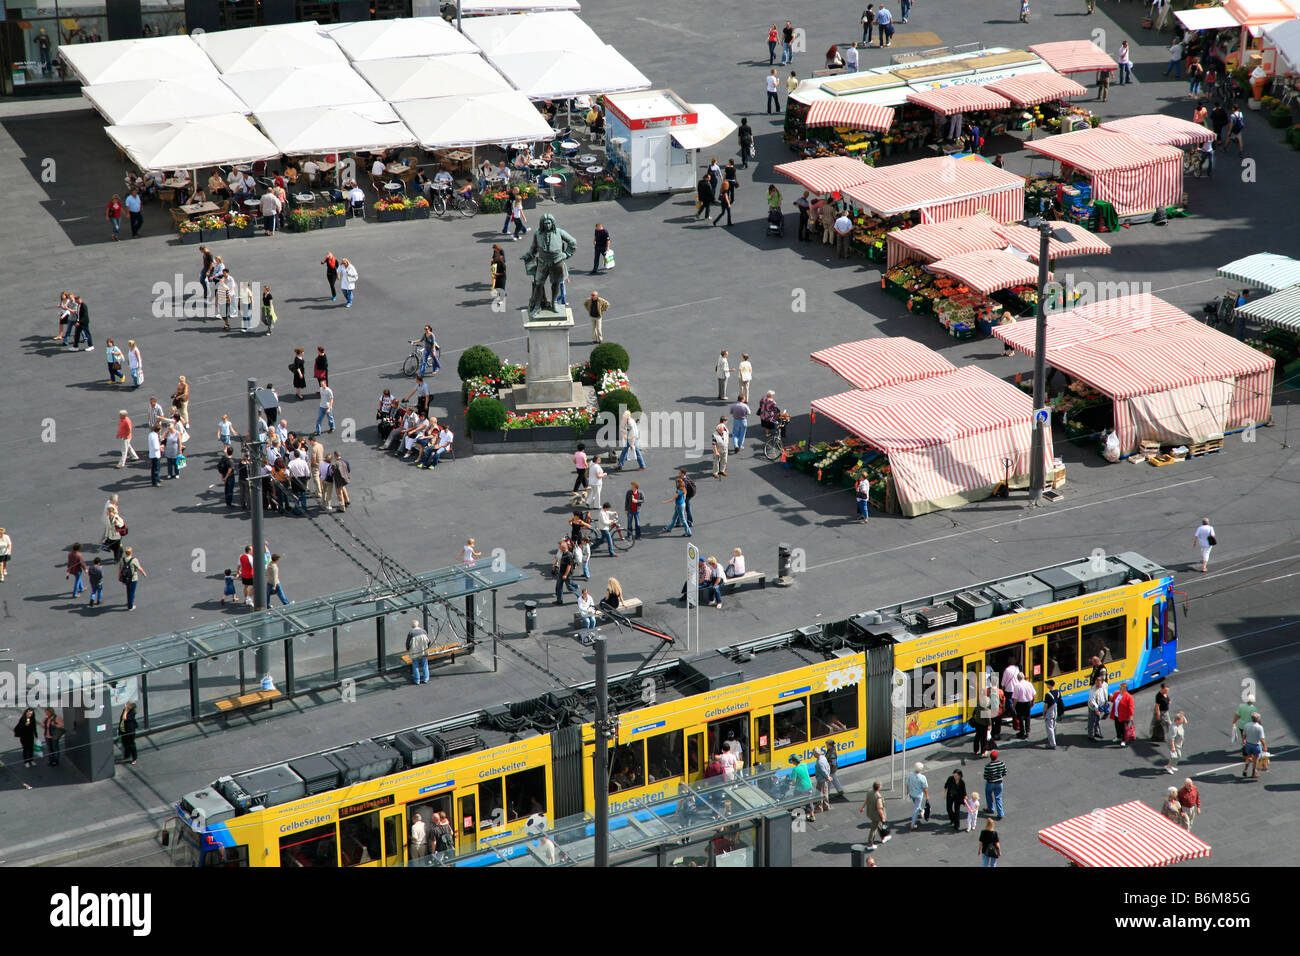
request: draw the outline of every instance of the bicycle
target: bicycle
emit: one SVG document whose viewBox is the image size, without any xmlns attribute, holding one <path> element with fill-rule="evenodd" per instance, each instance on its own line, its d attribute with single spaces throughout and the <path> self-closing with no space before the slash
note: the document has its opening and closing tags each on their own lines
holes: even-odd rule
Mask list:
<svg viewBox="0 0 1300 956">
<path fill-rule="evenodd" d="M 790 419 L 788 414 L 782 413 L 775 427 L 765 427 L 767 433 L 762 446 L 762 452 L 767 461 L 778 461 L 784 450 L 786 439 L 786 428 Z"/>
<path fill-rule="evenodd" d="M 401 372 L 407 377 L 414 377 L 419 370 L 424 360 L 423 348 L 415 343 L 411 343 L 413 347 L 411 352 L 402 363 Z"/>
<path fill-rule="evenodd" d="M 450 210 L 458 211 L 463 218 L 471 218 L 479 212 L 479 203 L 473 197 L 468 198 L 458 192 L 454 192 L 447 186 L 435 186 L 431 202 L 432 212 L 441 218 Z"/>
<path fill-rule="evenodd" d="M 634 534 L 629 530 L 624 529 L 618 521 L 611 526 L 611 535 L 615 549 L 619 551 L 627 551 L 634 547 L 636 539 Z M 590 531 L 584 530 L 582 534 L 582 542 L 591 546 L 593 552 L 598 548 L 604 545 L 604 535 L 594 528 Z"/>
</svg>

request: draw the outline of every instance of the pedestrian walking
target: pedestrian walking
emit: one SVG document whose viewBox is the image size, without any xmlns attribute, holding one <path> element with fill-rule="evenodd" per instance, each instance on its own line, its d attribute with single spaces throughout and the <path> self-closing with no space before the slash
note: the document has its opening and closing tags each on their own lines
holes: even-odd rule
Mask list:
<svg viewBox="0 0 1300 956">
<path fill-rule="evenodd" d="M 1185 740 L 1185 732 L 1187 721 L 1185 714 L 1180 711 L 1174 717 L 1170 725 L 1168 737 L 1169 746 L 1166 772 L 1172 774 L 1178 771 L 1177 763 L 1182 759 Z"/>
<path fill-rule="evenodd" d="M 791 766 L 790 781 L 791 792 L 797 796 L 808 795 L 811 800 L 814 789 L 814 785 L 807 769 L 803 764 L 798 755 L 792 754 L 788 757 L 788 762 Z M 809 802 L 802 807 L 804 814 L 809 822 L 815 822 L 816 802 Z"/>
<path fill-rule="evenodd" d="M 599 344 L 603 342 L 603 316 L 611 304 L 599 295 L 597 290 L 592 290 L 585 304 L 591 321 L 592 329 L 592 344 Z"/>
<path fill-rule="evenodd" d="M 1177 790 L 1177 795 L 1183 814 L 1183 825 L 1190 831 L 1192 831 L 1195 820 L 1203 810 L 1198 790 L 1191 778 L 1185 778 L 1183 786 Z"/>
<path fill-rule="evenodd" d="M 306 387 L 305 371 L 304 348 L 296 347 L 293 351 L 293 356 L 288 368 L 292 376 L 292 383 L 296 398 L 300 400 L 304 398 L 301 390 Z"/>
<path fill-rule="evenodd" d="M 772 23 L 767 34 L 767 41 L 769 53 L 769 67 L 774 63 L 779 39 L 779 31 L 776 23 Z"/>
<path fill-rule="evenodd" d="M 925 765 L 921 762 L 916 762 L 911 773 L 906 777 L 906 785 L 909 797 L 912 801 L 913 808 L 908 828 L 909 832 L 915 830 L 918 824 L 918 819 L 924 812 L 925 806 L 929 801 L 928 786 L 928 781 L 923 772 Z"/>
<path fill-rule="evenodd" d="M 742 353 L 741 361 L 737 368 L 739 384 L 737 401 L 748 403 L 753 374 L 753 367 L 748 353 Z"/>
<path fill-rule="evenodd" d="M 980 800 L 978 792 L 974 790 L 969 790 L 962 804 L 965 810 L 965 828 L 966 832 L 972 832 L 977 825 L 980 806 Z"/>
<path fill-rule="evenodd" d="M 793 60 L 793 44 L 795 35 L 795 31 L 790 20 L 787 20 L 782 30 L 782 54 L 781 65 L 792 64 Z"/>
<path fill-rule="evenodd" d="M 778 93 L 779 83 L 776 70 L 773 68 L 765 78 L 766 94 L 766 114 L 781 113 L 781 107 Z"/>
<path fill-rule="evenodd" d="M 695 481 L 686 472 L 685 467 L 679 467 L 678 472 L 678 476 L 683 482 L 685 486 L 685 512 L 687 520 L 690 524 L 694 524 L 695 521 L 693 513 L 692 502 L 697 492 L 697 487 Z"/>
<path fill-rule="evenodd" d="M 1131 76 L 1132 62 L 1129 45 L 1129 41 L 1125 40 L 1121 44 L 1117 59 L 1117 64 L 1119 68 L 1119 85 L 1124 85 L 1132 82 Z"/>
<path fill-rule="evenodd" d="M 1121 747 L 1126 747 L 1131 735 L 1131 727 L 1135 709 L 1134 700 L 1129 692 L 1127 682 L 1121 682 L 1111 701 L 1111 712 L 1115 727 L 1115 732 L 1117 741 Z"/>
<path fill-rule="evenodd" d="M 870 481 L 864 469 L 859 475 L 854 487 L 856 509 L 859 523 L 865 524 L 869 523 L 869 509 Z"/>
<path fill-rule="evenodd" d="M 714 200 L 713 188 L 710 180 L 706 174 L 697 182 L 697 202 L 696 219 L 707 218 L 711 215 L 711 210 Z"/>
<path fill-rule="evenodd" d="M 355 291 L 358 279 L 358 270 L 347 258 L 340 260 L 339 269 L 340 289 L 341 287 L 346 301 L 345 308 L 351 308 L 353 304 Z"/>
<path fill-rule="evenodd" d="M 636 461 L 638 466 L 637 470 L 645 470 L 645 460 L 639 444 L 639 424 L 636 417 L 630 409 L 624 408 L 622 415 L 621 430 L 624 444 L 617 462 L 618 468 L 622 469 L 627 459 L 629 452 L 634 452 Z"/>
<path fill-rule="evenodd" d="M 1258 713 L 1251 713 L 1250 722 L 1242 727 L 1244 762 L 1242 777 L 1247 777 L 1247 770 L 1251 771 L 1248 775 L 1252 778 L 1257 776 L 1259 759 L 1262 754 L 1267 752 L 1267 743 L 1264 729 Z"/>
<path fill-rule="evenodd" d="M 1167 77 L 1171 71 L 1175 71 L 1175 77 L 1181 79 L 1182 75 L 1183 45 L 1180 39 L 1175 39 L 1171 44 L 1168 51 L 1169 62 L 1165 70 L 1162 75 Z"/>
<path fill-rule="evenodd" d="M 967 790 L 962 772 L 958 769 L 953 771 L 944 783 L 946 811 L 954 833 L 959 831 L 961 814 L 964 807 L 967 795 Z"/>
<path fill-rule="evenodd" d="M 1007 775 L 1007 766 L 1000 759 L 996 749 L 989 752 L 989 761 L 983 769 L 983 775 L 985 782 L 985 802 L 994 819 L 1001 820 L 1004 814 L 1003 805 L 1004 782 Z"/>
<path fill-rule="evenodd" d="M 0 583 L 6 579 L 10 560 L 13 555 L 13 543 L 11 538 L 7 533 L 5 527 L 0 527 Z"/>
<path fill-rule="evenodd" d="M 593 247 L 594 251 L 593 265 L 591 274 L 595 275 L 604 270 L 606 265 L 607 254 L 610 250 L 610 234 L 601 223 L 597 222 L 594 229 Z"/>
<path fill-rule="evenodd" d="M 565 588 L 576 595 L 580 592 L 572 579 L 575 565 L 575 561 L 572 542 L 567 539 L 561 542 L 558 558 L 554 605 L 563 605 L 563 592 Z"/>
<path fill-rule="evenodd" d="M 1097 100 L 1104 102 L 1108 100 L 1108 95 L 1111 71 L 1107 69 L 1098 70 L 1096 77 L 1098 91 Z"/>
<path fill-rule="evenodd" d="M 123 203 L 128 211 L 131 230 L 131 239 L 137 238 L 143 225 L 142 204 L 142 198 L 138 189 L 133 188 Z"/>
<path fill-rule="evenodd" d="M 65 343 L 71 351 L 79 350 L 81 338 L 85 338 L 87 344 L 85 350 L 89 352 L 94 350 L 90 327 L 90 318 L 88 305 L 81 296 L 77 295 L 73 298 L 76 305 L 76 317 L 75 322 L 70 322 L 65 333 Z M 66 342 L 68 337 L 73 338 L 71 343 Z"/>
<path fill-rule="evenodd" d="M 875 15 L 874 4 L 869 4 L 861 15 L 862 35 L 861 43 L 865 44 L 870 44 L 875 23 Z"/>
<path fill-rule="evenodd" d="M 1013 686 L 1012 697 L 1018 728 L 1018 739 L 1028 739 L 1030 732 L 1031 711 L 1036 692 L 1032 684 L 1022 672 L 1017 677 Z"/>
<path fill-rule="evenodd" d="M 829 739 L 823 744 L 823 749 L 829 768 L 829 777 L 830 783 L 835 789 L 839 798 L 846 799 L 845 791 L 838 779 L 838 758 L 836 741 Z M 739 748 L 739 742 L 729 744 L 734 750 Z M 726 573 L 731 574 L 730 569 Z"/>
<path fill-rule="evenodd" d="M 20 740 L 22 757 L 24 767 L 30 768 L 35 766 L 35 743 L 39 726 L 37 722 L 34 709 L 29 707 L 24 710 L 14 728 L 13 735 Z"/>
<path fill-rule="evenodd" d="M 143 361 L 141 352 L 135 340 L 128 340 L 128 347 L 126 356 L 133 388 L 139 388 L 143 383 Z"/>
<path fill-rule="evenodd" d="M 188 412 L 188 407 L 190 399 L 190 387 L 185 376 L 181 374 L 178 378 L 178 383 L 171 398 L 171 405 L 174 412 L 179 413 L 181 421 L 187 426 L 190 422 Z"/>
<path fill-rule="evenodd" d="M 891 46 L 894 33 L 893 18 L 886 5 L 882 3 L 876 13 L 876 22 L 878 33 L 878 48 Z"/>
<path fill-rule="evenodd" d="M 1030 12 L 1030 7 L 1029 0 L 1021 0 L 1020 7 L 1019 22 L 1027 24 L 1029 22 Z"/>
<path fill-rule="evenodd" d="M 284 606 L 293 603 L 286 597 L 282 584 L 279 562 L 281 555 L 277 553 L 273 553 L 270 562 L 266 567 L 266 607 L 271 607 L 271 596 L 278 596 Z"/>
<path fill-rule="evenodd" d="M 133 548 L 129 546 L 123 550 L 123 559 L 119 566 L 118 575 L 119 581 L 125 585 L 126 593 L 127 610 L 132 611 L 136 607 L 135 598 L 139 580 L 143 577 L 147 577 L 147 573 L 139 561 L 134 555 Z"/>
<path fill-rule="evenodd" d="M 133 433 L 133 424 L 127 411 L 124 409 L 119 411 L 119 418 L 117 430 L 117 437 L 121 443 L 121 460 L 115 467 L 120 469 L 125 467 L 128 457 L 132 460 L 139 460 L 140 457 L 132 445 Z"/>
<path fill-rule="evenodd" d="M 1222 101 L 1216 99 L 1210 114 L 1210 127 L 1215 135 L 1213 148 L 1220 148 L 1226 144 L 1224 137 L 1224 130 L 1229 124 L 1229 116 Z"/>
<path fill-rule="evenodd" d="M 76 542 L 72 546 L 66 558 L 65 580 L 69 578 L 73 579 L 73 589 L 72 598 L 76 599 L 84 589 L 84 580 L 87 567 L 81 548 L 81 542 Z"/>
<path fill-rule="evenodd" d="M 752 411 L 744 399 L 739 399 L 731 405 L 730 412 L 733 420 L 732 437 L 732 451 L 739 452 L 743 450 L 743 443 L 747 433 L 747 420 Z"/>
<path fill-rule="evenodd" d="M 1257 711 L 1256 700 L 1254 694 L 1248 694 L 1242 702 L 1236 708 L 1230 729 L 1231 739 L 1234 745 L 1238 744 L 1242 738 L 1242 733 L 1246 725 L 1250 723 L 1251 715 Z"/>
<path fill-rule="evenodd" d="M 753 154 L 753 130 L 746 117 L 742 117 L 738 130 L 738 139 L 741 164 L 741 168 L 748 168 L 749 160 Z"/>
<path fill-rule="evenodd" d="M 1190 97 L 1194 98 L 1201 92 L 1201 86 L 1205 76 L 1206 71 L 1199 58 L 1193 58 L 1188 66 L 1189 92 Z"/>
<path fill-rule="evenodd" d="M 47 707 L 44 712 L 44 716 L 41 726 L 48 766 L 59 766 L 59 755 L 60 743 L 66 732 L 63 722 L 53 709 Z"/>
<path fill-rule="evenodd" d="M 1208 562 L 1211 552 L 1217 541 L 1214 530 L 1208 518 L 1203 518 L 1201 523 L 1194 532 L 1194 537 L 1200 552 L 1201 564 L 1200 569 L 1203 573 L 1208 571 Z"/>
<path fill-rule="evenodd" d="M 979 836 L 979 850 L 982 867 L 995 868 L 1001 856 L 1001 850 L 999 837 L 993 821 L 1001 816 L 987 819 L 985 825 Z"/>
<path fill-rule="evenodd" d="M 1167 682 L 1162 682 L 1158 691 L 1155 696 L 1150 729 L 1150 739 L 1154 742 L 1163 742 L 1167 739 L 1171 724 L 1170 713 L 1170 701 L 1169 686 Z"/>
<path fill-rule="evenodd" d="M 715 365 L 715 374 L 718 384 L 718 392 L 717 396 L 719 401 L 725 401 L 726 397 L 727 383 L 731 373 L 729 361 L 729 353 L 727 349 L 722 349 Z"/>
<path fill-rule="evenodd" d="M 589 460 L 585 450 L 585 443 L 579 442 L 572 459 L 575 474 L 575 478 L 571 494 L 575 504 L 579 496 L 579 490 L 583 489 L 581 497 L 586 497 L 588 488 L 588 476 Z"/>
<path fill-rule="evenodd" d="M 1047 749 L 1056 749 L 1056 729 L 1058 721 L 1063 717 L 1064 707 L 1061 693 L 1056 688 L 1056 682 L 1049 679 L 1046 683 L 1046 691 L 1043 704 L 1043 716 L 1047 745 Z"/>
<path fill-rule="evenodd" d="M 418 619 L 413 619 L 406 638 L 405 647 L 410 659 L 412 668 L 412 682 L 417 685 L 429 682 L 429 663 L 428 654 L 431 644 L 430 638 Z"/>
<path fill-rule="evenodd" d="M 847 206 L 834 221 L 833 228 L 835 235 L 836 250 L 838 258 L 848 258 L 850 254 L 850 240 L 853 229 L 853 223 L 848 214 Z"/>
<path fill-rule="evenodd" d="M 109 222 L 111 227 L 111 233 L 113 241 L 119 241 L 121 220 L 124 210 L 119 194 L 114 194 L 111 199 L 106 208 L 106 218 Z"/>
<path fill-rule="evenodd" d="M 416 812 L 413 816 L 413 821 L 410 828 L 409 855 L 412 860 L 425 857 L 428 853 L 427 831 L 421 812 Z"/>
<path fill-rule="evenodd" d="M 641 512 L 645 499 L 644 494 L 641 490 L 638 482 L 632 481 L 625 495 L 625 510 L 628 516 L 628 526 L 626 533 L 634 535 L 635 539 L 640 539 L 642 535 L 640 522 Z"/>
<path fill-rule="evenodd" d="M 716 427 L 711 438 L 713 457 L 713 478 L 720 480 L 727 475 L 728 451 L 730 440 L 725 422 L 720 421 Z"/>
<path fill-rule="evenodd" d="M 339 261 L 332 252 L 327 252 L 320 262 L 325 268 L 325 274 L 330 291 L 330 301 L 335 301 L 337 296 L 337 291 L 336 287 L 339 276 Z"/>
<path fill-rule="evenodd" d="M 1098 741 L 1103 740 L 1100 725 L 1108 705 L 1107 685 L 1103 677 L 1094 677 L 1088 700 L 1088 724 L 1087 731 L 1090 739 Z"/>
<path fill-rule="evenodd" d="M 128 764 L 133 765 L 137 764 L 138 754 L 136 743 L 136 735 L 138 728 L 138 722 L 136 716 L 136 704 L 128 701 L 125 705 L 118 723 L 118 737 L 122 747 L 123 758 Z"/>
<path fill-rule="evenodd" d="M 819 798 L 816 803 L 816 809 L 820 812 L 829 812 L 830 808 L 829 799 L 831 772 L 824 748 L 818 747 L 816 751 L 816 757 L 814 775 Z M 729 745 L 724 744 L 724 748 Z"/>
<path fill-rule="evenodd" d="M 272 334 L 278 318 L 275 308 L 273 295 L 269 284 L 263 284 L 262 289 L 261 312 L 261 319 L 268 336 Z"/>
<path fill-rule="evenodd" d="M 151 485 L 157 487 L 160 483 L 160 476 L 162 460 L 162 426 L 156 423 L 150 430 L 148 436 L 148 456 L 150 464 L 150 471 Z"/>
<path fill-rule="evenodd" d="M 672 519 L 664 531 L 666 533 L 671 532 L 679 523 L 683 527 L 685 536 L 692 536 L 690 522 L 686 510 L 687 506 L 686 485 L 682 477 L 675 480 L 673 497 L 666 499 L 661 503 L 671 503 L 673 507 Z"/>
<path fill-rule="evenodd" d="M 591 492 L 590 497 L 592 504 L 599 506 L 604 502 L 603 493 L 603 482 L 607 475 L 600 461 L 601 456 L 597 455 L 590 460 L 588 472 Z"/>
<path fill-rule="evenodd" d="M 181 453 L 181 434 L 177 426 L 173 424 L 162 429 L 163 458 L 167 468 L 167 479 L 175 479 L 179 477 L 179 472 Z"/>
<path fill-rule="evenodd" d="M 882 844 L 892 838 L 885 820 L 885 808 L 883 796 L 881 792 L 881 785 L 878 781 L 873 783 L 872 787 L 858 813 L 866 813 L 870 823 L 866 849 L 873 850 L 877 847 L 876 837 L 879 836 Z"/>
<path fill-rule="evenodd" d="M 281 203 L 279 198 L 269 187 L 260 198 L 259 203 L 260 211 L 263 221 L 264 234 L 268 236 L 274 236 L 276 218 L 281 210 Z"/>
<path fill-rule="evenodd" d="M 216 301 L 218 313 L 223 322 L 223 329 L 230 330 L 229 321 L 232 315 L 236 311 L 238 303 L 238 287 L 231 272 L 225 271 L 216 282 Z"/>
<path fill-rule="evenodd" d="M 731 157 L 722 171 L 724 181 L 728 184 L 728 189 L 733 201 L 738 193 L 738 173 L 735 164 L 735 159 Z"/>
<path fill-rule="evenodd" d="M 728 182 L 723 181 L 718 196 L 718 202 L 720 210 L 716 217 L 712 221 L 712 225 L 715 227 L 725 214 L 727 220 L 726 226 L 730 228 L 733 224 L 731 212 L 733 201 L 732 191 Z"/>
<path fill-rule="evenodd" d="M 313 374 L 318 386 L 318 396 L 322 388 L 328 385 L 328 374 L 329 368 L 328 359 L 324 346 L 318 346 L 316 356 L 314 362 L 314 370 Z"/>
<path fill-rule="evenodd" d="M 1183 808 L 1178 796 L 1178 787 L 1169 786 L 1161 808 L 1161 814 L 1176 824 L 1185 827 Z"/>
<path fill-rule="evenodd" d="M 494 242 L 492 249 L 490 263 L 490 287 L 494 300 L 505 300 L 507 293 L 506 288 L 507 266 L 502 248 Z"/>
</svg>

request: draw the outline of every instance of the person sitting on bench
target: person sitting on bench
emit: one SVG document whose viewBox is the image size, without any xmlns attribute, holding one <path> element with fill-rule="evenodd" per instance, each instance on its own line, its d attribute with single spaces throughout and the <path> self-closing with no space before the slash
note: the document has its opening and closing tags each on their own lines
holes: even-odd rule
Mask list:
<svg viewBox="0 0 1300 956">
<path fill-rule="evenodd" d="M 600 609 L 606 611 L 616 610 L 623 605 L 623 594 L 620 582 L 615 577 L 610 577 L 607 582 L 606 596 L 599 603 Z"/>
<path fill-rule="evenodd" d="M 746 574 L 745 558 L 740 547 L 734 548 L 732 557 L 725 569 L 725 573 L 728 578 L 733 578 L 742 576 Z"/>
</svg>

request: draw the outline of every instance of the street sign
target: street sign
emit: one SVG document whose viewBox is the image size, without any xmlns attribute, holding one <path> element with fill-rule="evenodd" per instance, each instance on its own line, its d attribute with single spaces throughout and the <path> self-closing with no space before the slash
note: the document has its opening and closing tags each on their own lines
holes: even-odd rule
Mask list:
<svg viewBox="0 0 1300 956">
<path fill-rule="evenodd" d="M 1034 411 L 1033 420 L 1035 425 L 1047 425 L 1050 421 L 1050 408 L 1039 408 Z"/>
<path fill-rule="evenodd" d="M 891 681 L 892 735 L 896 741 L 904 741 L 906 734 L 906 678 L 901 670 L 894 669 Z"/>
<path fill-rule="evenodd" d="M 698 563 L 700 552 L 694 544 L 687 544 L 688 567 L 687 572 L 687 607 L 698 607 L 699 593 L 699 572 Z"/>
</svg>

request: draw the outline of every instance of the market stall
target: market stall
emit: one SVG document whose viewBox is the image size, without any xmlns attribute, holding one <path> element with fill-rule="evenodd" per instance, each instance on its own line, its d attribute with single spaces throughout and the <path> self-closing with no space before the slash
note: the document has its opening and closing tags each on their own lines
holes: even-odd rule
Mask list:
<svg viewBox="0 0 1300 956">
<path fill-rule="evenodd" d="M 989 296 L 998 291 L 1018 285 L 1037 282 L 1039 270 L 1037 264 L 1012 253 L 1000 250 L 986 250 L 965 253 L 933 262 L 927 267 L 931 272 L 950 277 L 980 295 Z"/>
<path fill-rule="evenodd" d="M 848 188 L 845 193 L 856 206 L 872 215 L 888 218 L 910 212 L 919 212 L 922 222 L 939 222 L 985 210 L 1000 222 L 1011 222 L 1022 218 L 1024 210 L 1024 178 L 984 162 L 967 162 L 948 157 L 936 157 L 899 164 L 878 170 L 879 175 L 866 182 Z"/>
<path fill-rule="evenodd" d="M 806 159 L 780 164 L 773 167 L 773 172 L 788 178 L 818 195 L 830 195 L 873 178 L 876 174 L 874 169 L 858 159 L 844 156 L 829 156 L 820 158 Z"/>
<path fill-rule="evenodd" d="M 1297 10 L 1285 0 L 1223 0 L 1223 7 L 1232 17 L 1238 28 L 1225 53 L 1224 60 L 1229 69 L 1240 67 L 1250 68 L 1253 56 L 1259 56 L 1260 77 L 1273 76 L 1277 70 L 1277 50 L 1274 36 L 1267 32 L 1269 27 L 1297 20 Z M 1254 98 L 1259 99 L 1259 92 L 1255 91 Z M 1252 77 L 1252 87 L 1256 83 Z"/>
<path fill-rule="evenodd" d="M 1053 228 L 1068 233 L 1073 239 L 1068 243 L 1049 236 L 1048 245 L 1048 255 L 1049 263 L 1061 258 L 1085 255 L 1110 254 L 1112 248 L 1105 240 L 1082 227 L 1074 224 L 1061 222 L 1054 224 Z M 1041 245 L 1041 235 L 1037 230 L 1018 224 L 998 226 L 998 233 L 1007 240 L 1009 246 L 1026 255 L 1033 263 L 1038 261 Z"/>
<path fill-rule="evenodd" d="M 1086 128 L 1091 125 L 1091 113 L 1082 107 L 1069 105 L 1066 101 L 1072 97 L 1086 95 L 1086 88 L 1074 80 L 1054 72 L 1041 72 L 1010 77 L 992 82 L 988 88 L 1006 97 L 1017 112 L 1007 128 L 1032 131 L 1040 127 L 1052 133 L 1072 131 L 1076 128 Z"/>
<path fill-rule="evenodd" d="M 1075 865 L 1087 867 L 1156 867 L 1211 856 L 1211 847 L 1184 828 L 1139 801 L 1098 809 L 1039 831 L 1040 842 L 1063 854 Z"/>
<path fill-rule="evenodd" d="M 1296 285 L 1251 301 L 1235 309 L 1245 332 L 1244 342 L 1253 348 L 1273 358 L 1277 362 L 1278 376 L 1282 381 L 1289 381 L 1300 372 L 1300 285 Z M 1258 329 L 1245 326 L 1248 321 L 1258 323 Z"/>
<path fill-rule="evenodd" d="M 860 389 L 872 389 L 902 382 L 911 381 L 956 371 L 956 367 L 938 353 L 916 341 L 905 337 L 885 337 L 845 343 L 811 353 L 811 361 L 826 366 L 850 384 Z"/>
<path fill-rule="evenodd" d="M 737 125 L 712 104 L 689 104 L 670 89 L 606 95 L 604 100 L 606 111 L 605 146 L 611 174 L 631 195 L 695 189 L 700 165 L 706 165 L 699 151 L 712 148 L 735 133 Z"/>
<path fill-rule="evenodd" d="M 999 223 L 986 213 L 981 212 L 974 215 L 950 219 L 937 223 L 923 224 L 904 229 L 895 229 L 887 234 L 887 264 L 890 270 L 908 261 L 926 263 L 968 252 L 1003 249 L 1008 242 L 999 231 Z"/>
<path fill-rule="evenodd" d="M 1271 253 L 1256 253 L 1229 263 L 1217 270 L 1217 275 L 1252 288 L 1275 292 L 1300 284 L 1300 261 L 1290 257 Z"/>
<path fill-rule="evenodd" d="M 812 413 L 824 415 L 888 458 L 871 457 L 844 470 L 846 479 L 867 470 L 875 506 L 911 517 L 988 498 L 999 484 L 1008 480 L 1011 488 L 1027 485 L 1030 459 L 1032 400 L 1020 390 L 974 366 L 868 390 L 855 390 L 812 401 Z M 1046 451 L 1049 474 L 1064 474 L 1054 463 L 1049 434 Z M 851 447 L 830 463 L 855 455 Z"/>
<path fill-rule="evenodd" d="M 1012 115 L 1012 102 L 988 86 L 966 83 L 909 92 L 907 102 L 930 112 L 936 140 L 942 136 L 954 142 L 961 142 L 966 127 L 977 126 L 984 134 L 1005 132 L 1008 125 L 1019 121 L 1019 113 Z M 969 150 L 977 151 L 978 143 L 970 143 Z"/>
<path fill-rule="evenodd" d="M 1098 128 L 1127 135 L 1149 144 L 1183 148 L 1197 146 L 1215 139 L 1214 132 L 1199 124 L 1186 120 L 1161 114 L 1144 114 L 1101 123 Z"/>
<path fill-rule="evenodd" d="M 1059 74 L 1065 75 L 1095 73 L 1102 71 L 1117 71 L 1118 67 L 1117 62 L 1101 48 L 1090 40 L 1070 40 L 1049 42 L 1031 45 L 1028 50 L 1038 56 Z"/>
<path fill-rule="evenodd" d="M 1274 359 L 1203 324 L 1163 300 L 1145 293 L 1106 300 L 1047 317 L 1046 364 L 1078 381 L 1050 401 L 1071 438 L 1085 438 L 1097 431 L 1098 411 L 1105 415 L 1107 403 L 1114 404 L 1106 421 L 1116 429 L 1122 454 L 1132 453 L 1145 440 L 1173 446 L 1220 441 L 1228 430 L 1252 423 L 1261 424 L 1270 420 Z M 1031 322 L 998 327 L 993 334 L 1012 348 L 1032 357 L 1035 350 L 1035 328 Z"/>
<path fill-rule="evenodd" d="M 1101 129 L 1091 129 L 1026 143 L 1026 148 L 1059 162 L 1061 169 L 1053 188 L 1066 219 L 1090 227 L 1096 222 L 1096 203 L 1107 202 L 1119 218 L 1144 215 L 1157 209 L 1181 205 L 1183 193 L 1182 153 L 1173 147 L 1152 145 L 1125 134 Z M 1027 208 L 1026 212 L 1037 215 L 1039 208 Z M 1081 178 L 1087 191 L 1075 183 Z M 1074 193 L 1067 193 L 1060 187 L 1069 187 Z"/>
</svg>

